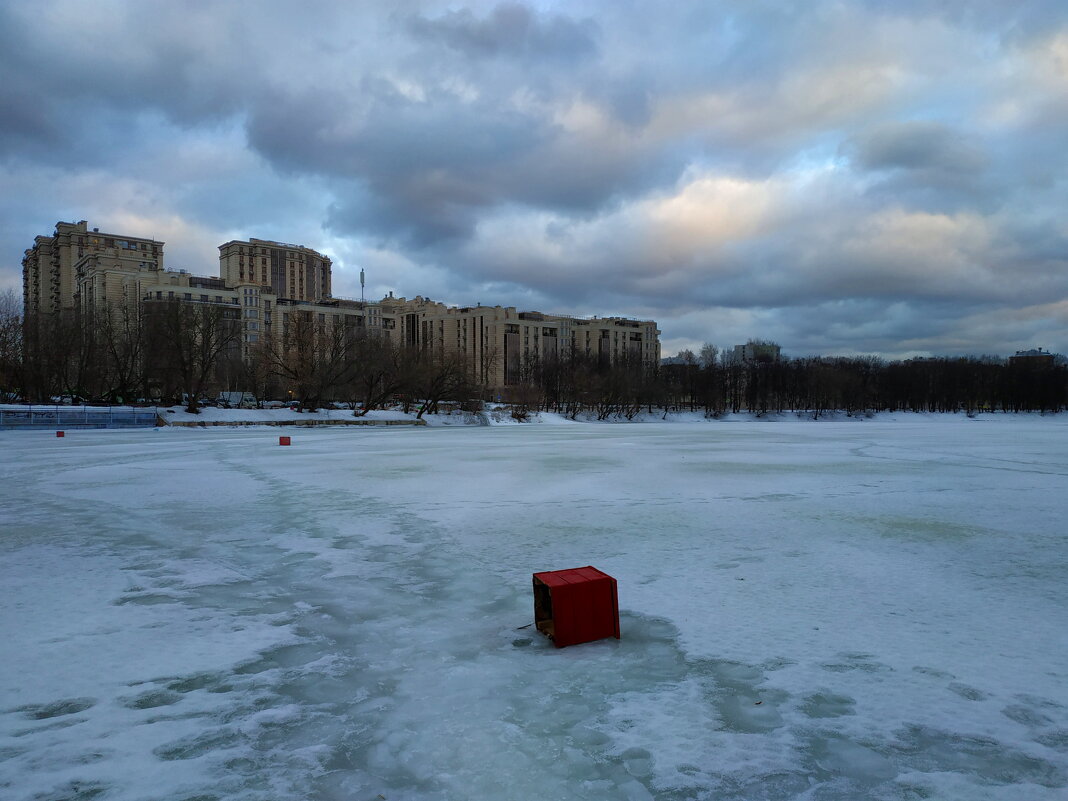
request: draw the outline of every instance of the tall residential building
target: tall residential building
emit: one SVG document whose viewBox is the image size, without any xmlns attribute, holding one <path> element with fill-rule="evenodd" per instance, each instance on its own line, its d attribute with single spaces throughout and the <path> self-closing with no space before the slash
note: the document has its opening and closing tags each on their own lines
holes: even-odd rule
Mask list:
<svg viewBox="0 0 1068 801">
<path fill-rule="evenodd" d="M 247 284 L 268 288 L 269 293 L 279 297 L 316 302 L 331 298 L 331 259 L 307 247 L 254 238 L 246 241 L 230 241 L 220 246 L 220 276 L 227 285 L 235 287 Z"/>
<path fill-rule="evenodd" d="M 86 220 L 75 223 L 57 222 L 53 236 L 36 236 L 33 247 L 26 250 L 22 262 L 25 309 L 28 319 L 75 309 L 83 303 L 83 293 L 92 292 L 95 299 L 117 299 L 121 296 L 122 276 L 157 273 L 163 271 L 163 241 L 100 232 L 96 227 L 89 231 Z"/>
</svg>

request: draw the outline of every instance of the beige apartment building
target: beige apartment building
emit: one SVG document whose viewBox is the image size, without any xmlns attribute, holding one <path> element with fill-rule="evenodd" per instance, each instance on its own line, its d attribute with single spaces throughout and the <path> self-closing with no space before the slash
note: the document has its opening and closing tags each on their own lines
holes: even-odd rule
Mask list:
<svg viewBox="0 0 1068 801">
<path fill-rule="evenodd" d="M 28 317 L 55 314 L 76 309 L 84 302 L 102 303 L 106 300 L 117 301 L 131 296 L 130 287 L 139 285 L 141 279 L 154 284 L 163 272 L 163 243 L 155 240 L 105 233 L 96 228 L 89 230 L 85 220 L 75 223 L 57 222 L 53 236 L 36 236 L 33 247 L 25 251 L 22 263 L 23 271 L 24 308 Z"/>
<path fill-rule="evenodd" d="M 775 343 L 751 340 L 745 344 L 734 346 L 733 350 L 724 354 L 726 363 L 743 364 L 756 362 L 765 363 L 779 362 L 781 355 L 781 347 Z"/>
<path fill-rule="evenodd" d="M 89 231 L 84 221 L 57 224 L 53 237 L 39 236 L 23 258 L 24 295 L 27 314 L 54 314 L 68 309 L 91 315 L 105 308 L 134 310 L 138 304 L 171 301 L 238 307 L 244 351 L 265 338 L 280 340 L 293 315 L 300 314 L 322 327 L 365 330 L 404 346 L 461 357 L 478 383 L 497 388 L 522 383 L 527 369 L 535 362 L 576 354 L 613 363 L 628 360 L 654 370 L 660 360 L 659 331 L 654 321 L 619 317 L 581 318 L 499 306 L 449 306 L 420 296 L 410 299 L 390 295 L 375 303 L 331 297 L 331 259 L 305 246 L 258 239 L 227 242 L 219 247 L 219 277 L 197 276 L 186 271 L 163 268 L 163 241 Z"/>
<path fill-rule="evenodd" d="M 584 318 L 530 311 L 518 311 L 516 307 L 489 306 L 455 307 L 417 297 L 411 300 L 403 298 L 384 298 L 379 305 L 385 318 L 394 320 L 400 330 L 399 339 L 405 344 L 444 354 L 460 354 L 479 383 L 499 387 L 522 383 L 525 371 L 534 363 L 577 354 L 614 363 L 627 359 L 651 369 L 660 363 L 659 333 L 655 321 L 616 317 Z"/>
<path fill-rule="evenodd" d="M 265 240 L 251 239 L 247 241 L 230 241 L 220 246 L 220 277 L 228 286 L 253 285 L 268 289 L 273 296 L 305 301 L 317 302 L 331 298 L 331 259 L 303 245 L 294 245 Z"/>
</svg>

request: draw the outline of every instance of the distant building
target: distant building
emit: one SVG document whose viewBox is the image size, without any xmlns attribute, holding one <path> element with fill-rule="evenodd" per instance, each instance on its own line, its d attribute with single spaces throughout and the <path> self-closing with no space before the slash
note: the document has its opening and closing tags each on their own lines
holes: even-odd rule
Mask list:
<svg viewBox="0 0 1068 801">
<path fill-rule="evenodd" d="M 39 236 L 23 258 L 24 299 L 27 323 L 36 327 L 50 316 L 71 312 L 85 322 L 106 312 L 151 310 L 155 304 L 173 301 L 225 307 L 226 318 L 240 321 L 242 352 L 265 339 L 280 342 L 292 323 L 309 322 L 325 330 L 368 331 L 402 345 L 463 357 L 476 381 L 495 388 L 524 382 L 528 368 L 536 362 L 577 354 L 614 364 L 626 360 L 653 370 L 660 361 L 659 331 L 655 321 L 619 317 L 581 318 L 499 306 L 452 307 L 417 295 L 413 300 L 390 295 L 375 303 L 331 297 L 331 259 L 305 246 L 258 239 L 228 241 L 219 247 L 220 277 L 194 275 L 185 270 L 163 269 L 163 242 L 88 229 L 86 221 L 56 224 L 54 236 Z"/>
<path fill-rule="evenodd" d="M 727 361 L 737 363 L 770 363 L 779 361 L 781 348 L 775 343 L 751 340 L 744 345 L 735 345 Z"/>
<path fill-rule="evenodd" d="M 383 318 L 392 320 L 399 329 L 400 341 L 407 345 L 445 354 L 460 354 L 468 363 L 472 373 L 479 382 L 492 386 L 504 386 L 523 383 L 525 370 L 534 363 L 561 358 L 574 354 L 610 363 L 626 361 L 654 370 L 660 359 L 659 331 L 655 321 L 619 317 L 583 318 L 498 306 L 452 307 L 419 296 L 411 300 L 388 297 L 379 302 Z"/>
<path fill-rule="evenodd" d="M 687 358 L 681 355 L 677 354 L 675 356 L 663 357 L 660 363 L 662 367 L 678 365 L 695 364 L 695 360 L 692 362 L 687 360 Z"/>
<path fill-rule="evenodd" d="M 1014 356 L 1009 357 L 1009 365 L 1047 366 L 1052 366 L 1055 361 L 1055 354 L 1045 351 L 1041 348 L 1025 350 L 1016 352 Z"/>
</svg>

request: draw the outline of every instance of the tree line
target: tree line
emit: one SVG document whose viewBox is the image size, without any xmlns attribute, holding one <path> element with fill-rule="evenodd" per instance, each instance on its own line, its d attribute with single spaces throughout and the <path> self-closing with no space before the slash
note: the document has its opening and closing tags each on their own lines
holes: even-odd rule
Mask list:
<svg viewBox="0 0 1068 801">
<path fill-rule="evenodd" d="M 1022 411 L 1059 412 L 1068 404 L 1068 367 L 1048 359 L 1003 359 L 989 356 L 886 361 L 873 357 L 833 357 L 734 359 L 707 343 L 697 354 L 685 350 L 674 362 L 651 368 L 634 358 L 608 361 L 578 353 L 542 359 L 527 353 L 509 387 L 488 387 L 478 379 L 495 369 L 500 354 L 489 349 L 475 368 L 458 355 L 410 347 L 352 323 L 336 325 L 296 306 L 276 310 L 278 334 L 244 342 L 239 306 L 171 301 L 99 309 L 89 316 L 71 312 L 23 320 L 21 300 L 10 290 L 0 294 L 0 395 L 7 401 L 47 402 L 59 395 L 85 401 L 183 403 L 193 412 L 207 394 L 230 390 L 250 392 L 258 400 L 293 399 L 299 408 L 314 409 L 328 403 L 344 403 L 357 415 L 393 404 L 421 416 L 449 402 L 474 411 L 486 400 L 504 400 L 518 419 L 541 409 L 572 417 L 631 418 L 643 412 L 699 411 L 710 417 L 739 412 L 765 413 L 800 412 L 817 419 L 832 412 L 859 414 L 886 411 L 939 412 Z"/>
<path fill-rule="evenodd" d="M 184 404 L 192 413 L 215 393 L 229 391 L 249 392 L 259 401 L 278 399 L 293 400 L 300 409 L 316 409 L 327 403 L 343 402 L 359 414 L 396 402 L 419 416 L 437 411 L 442 401 L 478 398 L 479 390 L 459 357 L 405 347 L 359 325 L 338 325 L 296 305 L 276 312 L 279 336 L 262 335 L 245 342 L 240 306 L 171 300 L 132 305 L 108 305 L 86 312 L 72 310 L 25 320 L 13 291 L 0 296 L 0 391 L 4 399 L 46 403 L 59 396 L 82 402 Z"/>
<path fill-rule="evenodd" d="M 1060 412 L 1068 403 L 1068 367 L 1045 359 L 1003 359 L 996 357 L 944 357 L 889 361 L 873 357 L 816 357 L 738 361 L 706 358 L 692 357 L 662 367 L 658 374 L 666 409 L 700 410 L 710 416 L 742 411 L 760 414 L 801 411 L 816 419 L 833 411 L 849 414 L 904 411 L 917 412 Z"/>
<path fill-rule="evenodd" d="M 540 362 L 534 359 L 524 364 L 522 384 L 511 392 L 517 414 L 539 409 L 561 413 L 573 418 L 586 414 L 602 420 L 618 416 L 632 418 L 641 413 L 697 411 L 709 417 L 742 412 L 761 414 L 795 412 L 817 419 L 835 411 L 853 415 L 881 412 L 1059 412 L 1068 407 L 1068 366 L 1050 358 L 946 357 L 888 361 L 873 357 L 759 358 L 743 362 L 707 343 L 697 355 L 686 350 L 672 362 L 651 371 L 636 361 L 608 363 L 580 355 Z"/>
</svg>

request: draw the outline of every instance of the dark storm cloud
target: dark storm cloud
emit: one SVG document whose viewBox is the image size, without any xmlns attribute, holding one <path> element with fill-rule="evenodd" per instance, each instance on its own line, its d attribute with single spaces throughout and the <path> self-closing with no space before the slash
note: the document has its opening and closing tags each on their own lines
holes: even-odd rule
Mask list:
<svg viewBox="0 0 1068 801">
<path fill-rule="evenodd" d="M 849 143 L 856 165 L 863 170 L 914 170 L 951 175 L 973 175 L 983 170 L 987 161 L 982 151 L 963 134 L 943 124 L 926 121 L 908 121 L 887 123 L 854 139 Z"/>
<path fill-rule="evenodd" d="M 584 140 L 560 121 L 547 117 L 544 104 L 535 100 L 526 108 L 509 102 L 500 86 L 481 85 L 478 98 L 463 99 L 435 76 L 420 84 L 418 94 L 381 77 L 364 77 L 355 93 L 310 90 L 296 95 L 276 95 L 252 107 L 248 120 L 249 143 L 276 166 L 295 172 L 311 172 L 352 181 L 338 190 L 338 201 L 327 223 L 339 232 L 356 231 L 379 239 L 393 236 L 417 246 L 469 235 L 482 212 L 516 203 L 578 213 L 592 212 L 614 196 L 640 191 L 652 183 L 675 178 L 684 163 L 684 155 L 647 147 L 630 136 L 615 144 Z"/>
<path fill-rule="evenodd" d="M 39 101 L 39 95 L 15 83 L 4 83 L 0 88 L 0 119 L 4 120 L 0 132 L 0 154 L 12 154 L 17 152 L 36 151 L 43 154 L 62 144 L 61 128 Z"/>
<path fill-rule="evenodd" d="M 468 9 L 453 10 L 434 18 L 416 15 L 408 23 L 409 29 L 419 38 L 444 44 L 470 57 L 481 57 L 503 55 L 508 57 L 577 59 L 592 54 L 595 50 L 596 26 L 592 20 L 573 20 L 561 15 L 548 15 L 540 17 L 521 3 L 510 2 L 498 5 L 485 16 L 480 17 Z"/>
<path fill-rule="evenodd" d="M 50 15 L 43 4 L 0 3 L 0 72 L 4 77 L 0 100 L 4 123 L 0 128 L 0 155 L 60 165 L 73 162 L 112 164 L 127 146 L 137 146 L 145 115 L 159 114 L 185 129 L 201 124 L 215 124 L 241 110 L 243 77 L 238 60 L 225 50 L 205 45 L 216 25 L 211 7 L 201 4 L 170 8 L 152 3 L 124 5 L 112 15 L 104 9 L 87 17 L 81 4 L 58 4 Z"/>
<path fill-rule="evenodd" d="M 1059 0 L 1031 0 L 1019 3 L 1007 3 L 1001 0 L 896 0 L 891 5 L 882 0 L 863 0 L 860 4 L 875 12 L 886 13 L 907 17 L 931 17 L 939 19 L 954 27 L 961 26 L 987 33 L 994 32 L 1003 39 L 1011 39 L 1034 36 L 1068 21 L 1068 8 Z"/>
<path fill-rule="evenodd" d="M 57 2 L 0 4 L 0 160 L 5 228 L 7 264 L 59 218 L 106 220 L 198 243 L 252 235 L 335 249 L 340 283 L 364 262 L 387 274 L 372 280 L 404 294 L 456 292 L 444 300 L 539 304 L 547 310 L 653 315 L 674 343 L 769 334 L 793 351 L 1005 349 L 1032 344 L 1068 349 L 1068 233 L 1062 212 L 1068 201 L 1063 149 L 1068 132 L 1068 6 L 1061 2 L 817 0 L 809 3 L 468 2 L 402 0 L 387 5 L 316 2 L 110 2 Z M 188 263 L 196 254 L 176 241 L 167 248 Z"/>
<path fill-rule="evenodd" d="M 469 233 L 478 209 L 500 202 L 509 196 L 506 176 L 548 132 L 540 121 L 482 104 L 457 104 L 436 97 L 415 103 L 393 89 L 368 80 L 358 110 L 343 96 L 316 95 L 276 99 L 255 109 L 249 117 L 248 132 L 250 144 L 276 164 L 296 173 L 308 171 L 354 181 L 358 191 L 341 187 L 343 198 L 329 222 L 342 230 L 362 229 L 384 238 L 396 234 L 420 244 Z M 324 109 L 345 109 L 355 117 L 343 131 L 336 131 L 337 118 L 324 113 Z"/>
</svg>

